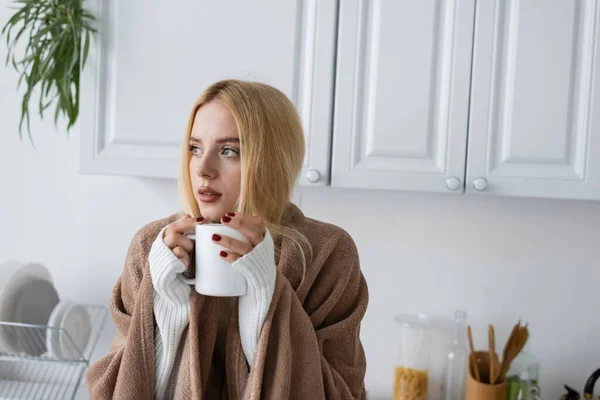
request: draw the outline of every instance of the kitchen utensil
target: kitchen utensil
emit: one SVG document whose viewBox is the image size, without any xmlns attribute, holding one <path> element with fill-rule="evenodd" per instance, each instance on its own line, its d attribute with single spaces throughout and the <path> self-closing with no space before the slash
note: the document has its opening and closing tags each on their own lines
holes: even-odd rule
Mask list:
<svg viewBox="0 0 600 400">
<path fill-rule="evenodd" d="M 561 398 L 561 400 L 580 400 L 580 395 L 577 391 L 566 385 L 564 385 L 565 389 L 567 390 L 567 394 L 563 395 Z"/>
<path fill-rule="evenodd" d="M 492 325 L 489 325 L 488 329 L 489 351 L 489 356 L 490 360 L 489 364 L 490 368 L 490 378 L 489 383 L 493 385 L 495 382 L 495 342 L 494 331 Z"/>
<path fill-rule="evenodd" d="M 24 283 L 15 306 L 15 316 L 14 321 L 19 323 L 39 325 L 47 325 L 53 309 L 59 302 L 59 296 L 55 288 L 50 282 L 40 279 L 31 279 Z M 30 355 L 35 356 L 41 355 L 47 351 L 46 342 L 43 334 L 39 335 L 42 331 L 38 330 L 34 336 L 30 332 L 20 329 L 16 339 L 20 350 Z"/>
<path fill-rule="evenodd" d="M 477 381 L 480 381 L 480 376 L 479 369 L 477 364 L 477 360 L 475 356 L 475 352 L 473 343 L 471 327 L 470 328 L 470 324 L 467 328 L 467 332 L 470 350 L 471 353 L 469 358 L 470 360 L 471 365 L 473 369 L 474 376 Z"/>
<path fill-rule="evenodd" d="M 481 372 L 480 379 L 476 379 L 474 375 L 475 370 L 472 365 L 468 370 L 467 379 L 466 400 L 505 400 L 506 394 L 506 382 L 501 382 L 493 385 L 488 383 L 490 379 L 489 375 L 491 358 L 489 351 L 479 351 L 474 353 L 473 353 L 476 363 L 474 364 L 478 365 Z"/>
<path fill-rule="evenodd" d="M 226 249 L 212 240 L 213 234 L 218 234 L 222 236 L 228 236 L 246 243 L 250 240 L 237 230 L 221 224 L 201 224 L 195 226 L 195 234 L 186 234 L 187 237 L 195 241 L 194 263 L 195 265 L 195 278 L 187 279 L 184 275 L 180 275 L 181 280 L 190 285 L 194 285 L 197 292 L 208 296 L 228 297 L 229 296 L 240 296 L 245 294 L 247 290 L 247 282 L 245 276 L 232 264 L 220 257 L 219 252 Z"/>
<path fill-rule="evenodd" d="M 494 381 L 497 382 L 501 378 L 502 372 L 505 368 L 505 364 L 511 355 L 513 351 L 513 347 L 515 342 L 518 328 L 518 325 L 515 325 L 511 331 L 506 343 L 503 351 L 502 362 L 500 368 L 496 373 L 494 377 Z M 508 370 L 508 368 L 505 369 Z"/>
<path fill-rule="evenodd" d="M 5 271 L 10 271 L 5 279 L 0 283 L 0 321 L 15 322 L 15 310 L 23 287 L 30 279 L 41 279 L 51 283 L 53 282 L 50 274 L 46 267 L 39 263 L 24 263 L 16 260 L 12 260 L 0 265 L 0 270 Z M 5 327 L 0 329 L 0 349 L 8 352 L 19 353 L 21 349 L 17 340 L 18 332 L 17 328 L 9 328 Z"/>
<path fill-rule="evenodd" d="M 61 335 L 61 349 L 63 358 L 71 360 L 76 359 L 80 359 L 87 346 L 92 330 L 90 317 L 85 308 L 81 304 L 72 303 L 65 311 L 61 321 L 61 327 L 67 334 Z"/>
<path fill-rule="evenodd" d="M 491 377 L 493 381 L 493 384 L 497 383 L 497 375 L 501 368 L 501 365 L 499 359 L 498 360 L 498 355 L 495 351 L 495 332 L 494 327 L 490 324 L 490 329 L 493 341 L 492 347 L 493 345 L 492 361 L 494 368 L 494 373 Z"/>
<path fill-rule="evenodd" d="M 594 387 L 598 379 L 600 379 L 600 369 L 595 370 L 586 382 L 584 389 L 584 395 L 585 399 L 590 399 L 590 400 L 594 398 Z M 566 385 L 564 386 L 568 393 L 562 396 L 560 400 L 580 400 L 580 395 L 577 391 Z"/>
<path fill-rule="evenodd" d="M 519 353 L 523 349 L 528 338 L 528 330 L 527 325 L 523 327 L 521 326 L 520 321 L 514 326 L 504 349 L 503 358 L 500 370 L 494 378 L 495 382 L 501 382 L 506 380 L 506 375 L 512 361 Z"/>
<path fill-rule="evenodd" d="M 63 357 L 61 346 L 61 322 L 67 307 L 72 303 L 68 300 L 62 300 L 54 307 L 48 323 L 48 328 L 46 331 L 46 343 L 49 353 L 57 359 L 62 359 Z"/>
<path fill-rule="evenodd" d="M 520 353 L 528 339 L 528 331 L 527 326 L 523 327 L 519 327 L 518 332 L 517 338 L 515 343 L 512 356 L 502 372 L 502 379 L 506 381 L 506 375 L 511 364 L 515 357 Z"/>
<path fill-rule="evenodd" d="M 85 308 L 81 305 L 68 300 L 63 300 L 55 309 L 48 325 L 53 328 L 59 329 L 48 329 L 46 339 L 48 347 L 56 358 L 66 360 L 75 360 L 81 358 L 84 351 L 87 346 L 91 333 L 91 321 L 88 313 Z"/>
<path fill-rule="evenodd" d="M 600 377 L 600 369 L 597 369 L 588 379 L 584 388 L 584 395 L 586 399 L 592 399 L 593 395 L 594 387 L 597 381 Z"/>
</svg>

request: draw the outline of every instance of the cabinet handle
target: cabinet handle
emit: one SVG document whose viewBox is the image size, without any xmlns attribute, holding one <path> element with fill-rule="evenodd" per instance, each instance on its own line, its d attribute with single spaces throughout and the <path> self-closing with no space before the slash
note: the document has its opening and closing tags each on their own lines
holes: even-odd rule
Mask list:
<svg viewBox="0 0 600 400">
<path fill-rule="evenodd" d="M 488 183 L 486 179 L 482 177 L 477 177 L 473 182 L 473 188 L 477 191 L 481 192 L 486 190 L 487 186 Z"/>
<path fill-rule="evenodd" d="M 448 189 L 454 191 L 460 188 L 461 184 L 461 180 L 457 177 L 455 176 L 451 176 L 453 177 L 448 177 L 446 180 L 446 185 Z"/>
<path fill-rule="evenodd" d="M 307 171 L 306 176 L 307 181 L 311 183 L 316 183 L 320 181 L 321 179 L 321 175 L 319 171 L 314 169 L 311 169 Z"/>
</svg>

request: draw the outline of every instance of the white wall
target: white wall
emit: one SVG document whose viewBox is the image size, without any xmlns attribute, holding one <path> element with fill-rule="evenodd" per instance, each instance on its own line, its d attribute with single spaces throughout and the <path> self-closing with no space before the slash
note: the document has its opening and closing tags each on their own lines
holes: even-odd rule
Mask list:
<svg viewBox="0 0 600 400">
<path fill-rule="evenodd" d="M 542 388 L 545 399 L 560 398 L 563 382 L 581 390 L 589 374 L 600 365 L 600 319 L 598 315 L 600 271 L 600 203 L 588 202 L 495 198 L 484 199 L 413 193 L 358 191 L 323 188 L 300 190 L 300 205 L 307 215 L 340 225 L 350 232 L 357 243 L 370 290 L 370 307 L 364 321 L 362 337 L 368 358 L 367 387 L 374 398 L 390 398 L 396 333 L 392 316 L 401 312 L 424 312 L 441 317 L 450 317 L 455 308 L 466 309 L 474 329 L 476 345 L 484 348 L 488 322 L 496 325 L 499 345 L 503 345 L 509 327 L 521 316 L 528 320 L 532 334 L 530 349 L 542 359 Z M 176 211 L 175 182 L 124 177 L 84 176 L 77 172 L 78 132 L 68 141 L 63 131 L 57 132 L 51 122 L 34 121 L 32 126 L 38 152 L 26 140 L 20 143 L 17 133 L 21 99 L 15 92 L 17 77 L 13 69 L 0 69 L 0 261 L 10 258 L 41 261 L 51 269 L 61 296 L 86 303 L 107 304 L 109 293 L 121 271 L 126 250 L 132 235 L 143 224 Z M 94 358 L 105 353 L 115 329 L 110 320 Z M 0 59 L 4 59 L 6 49 L 2 38 Z M 0 9 L 0 22 L 5 19 L 4 1 Z"/>
</svg>

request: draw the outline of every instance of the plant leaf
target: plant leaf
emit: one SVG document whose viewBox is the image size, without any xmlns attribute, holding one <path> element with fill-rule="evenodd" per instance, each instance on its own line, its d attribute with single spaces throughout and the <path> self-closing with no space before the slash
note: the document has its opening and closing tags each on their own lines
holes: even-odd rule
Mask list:
<svg viewBox="0 0 600 400">
<path fill-rule="evenodd" d="M 28 108 L 29 99 L 28 95 L 25 95 L 22 100 L 22 113 L 19 125 L 19 135 L 21 139 L 22 137 L 22 126 L 24 121 L 26 121 L 27 129 L 31 140 L 30 124 L 30 120 Z"/>
<path fill-rule="evenodd" d="M 39 114 L 43 120 L 44 113 L 51 105 L 55 106 L 54 119 L 56 125 L 62 114 L 68 118 L 67 134 L 75 124 L 79 116 L 80 98 L 80 72 L 87 62 L 93 37 L 97 31 L 92 24 L 97 20 L 93 14 L 84 9 L 82 0 L 16 0 L 11 8 L 15 12 L 2 28 L 1 34 L 5 36 L 7 46 L 6 65 L 11 63 L 19 75 L 17 87 L 25 86 L 21 104 L 21 117 L 19 123 L 19 136 L 22 140 L 23 131 L 27 130 L 30 140 L 33 144 L 30 121 L 31 101 L 34 95 L 39 95 L 37 103 Z M 24 49 L 16 46 L 26 37 Z"/>
<path fill-rule="evenodd" d="M 82 70 L 85 66 L 87 59 L 89 51 L 90 41 L 90 32 L 86 29 L 85 34 L 84 45 L 82 62 L 81 63 Z"/>
<path fill-rule="evenodd" d="M 17 22 L 24 18 L 24 11 L 25 10 L 21 9 L 15 13 L 7 22 L 2 29 L 1 33 L 4 35 L 6 30 L 10 30 L 13 26 L 15 26 Z"/>
</svg>

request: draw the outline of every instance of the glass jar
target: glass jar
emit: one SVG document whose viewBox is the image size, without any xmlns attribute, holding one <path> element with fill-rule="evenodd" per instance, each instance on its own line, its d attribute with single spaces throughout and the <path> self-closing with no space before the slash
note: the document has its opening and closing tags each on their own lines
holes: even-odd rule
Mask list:
<svg viewBox="0 0 600 400">
<path fill-rule="evenodd" d="M 411 315 L 404 314 L 395 316 L 395 320 L 399 327 L 398 343 L 394 375 L 394 400 L 423 400 L 427 399 L 430 361 L 431 339 L 431 322 L 430 318 L 423 314 Z"/>
</svg>

